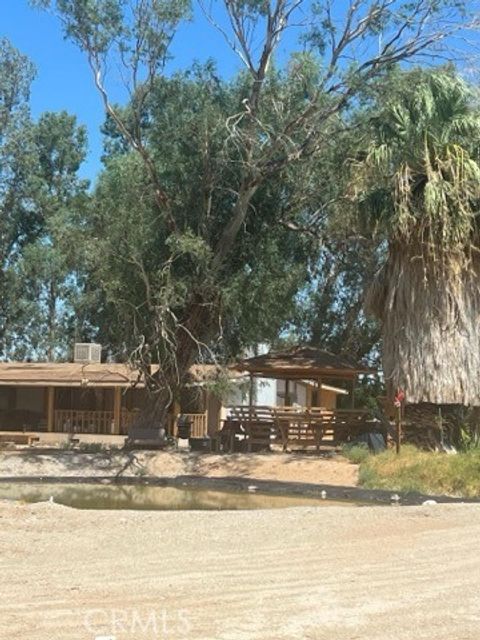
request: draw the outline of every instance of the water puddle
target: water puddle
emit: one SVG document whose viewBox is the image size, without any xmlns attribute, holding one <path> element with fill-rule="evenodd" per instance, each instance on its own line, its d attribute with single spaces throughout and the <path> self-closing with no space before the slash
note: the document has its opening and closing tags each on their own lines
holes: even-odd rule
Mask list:
<svg viewBox="0 0 480 640">
<path fill-rule="evenodd" d="M 242 510 L 311 506 L 344 506 L 356 503 L 346 501 L 322 500 L 318 498 L 295 496 L 273 495 L 251 492 L 240 492 L 171 487 L 165 486 L 81 484 L 35 483 L 0 483 L 0 499 L 13 500 L 32 503 L 52 500 L 59 504 L 79 509 L 180 510 Z"/>
</svg>

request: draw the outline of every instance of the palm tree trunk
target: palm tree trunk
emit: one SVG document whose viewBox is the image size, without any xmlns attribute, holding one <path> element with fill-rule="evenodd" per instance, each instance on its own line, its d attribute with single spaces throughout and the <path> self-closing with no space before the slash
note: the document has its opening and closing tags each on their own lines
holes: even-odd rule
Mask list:
<svg viewBox="0 0 480 640">
<path fill-rule="evenodd" d="M 399 388 L 405 391 L 407 405 L 419 405 L 424 418 L 417 423 L 425 426 L 425 414 L 430 416 L 428 421 L 432 428 L 436 424 L 439 406 L 448 413 L 448 408 L 480 406 L 480 341 L 479 337 L 480 303 L 480 261 L 475 256 L 465 268 L 465 256 L 449 256 L 448 260 L 435 260 L 433 256 L 426 257 L 420 246 L 412 247 L 398 242 L 391 244 L 387 262 L 369 291 L 366 305 L 382 322 L 383 362 L 386 385 L 390 396 Z"/>
</svg>

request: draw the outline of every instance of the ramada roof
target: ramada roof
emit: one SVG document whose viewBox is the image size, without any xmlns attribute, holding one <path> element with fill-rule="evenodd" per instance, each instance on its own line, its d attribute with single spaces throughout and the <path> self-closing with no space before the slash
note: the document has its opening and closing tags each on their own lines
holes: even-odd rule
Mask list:
<svg viewBox="0 0 480 640">
<path fill-rule="evenodd" d="M 356 377 L 359 373 L 373 373 L 374 370 L 356 362 L 347 356 L 336 355 L 324 350 L 306 346 L 299 346 L 291 349 L 276 352 L 272 352 L 243 360 L 236 366 L 239 370 L 263 377 L 294 379 L 306 379 L 313 380 L 332 377 L 348 379 Z"/>
</svg>

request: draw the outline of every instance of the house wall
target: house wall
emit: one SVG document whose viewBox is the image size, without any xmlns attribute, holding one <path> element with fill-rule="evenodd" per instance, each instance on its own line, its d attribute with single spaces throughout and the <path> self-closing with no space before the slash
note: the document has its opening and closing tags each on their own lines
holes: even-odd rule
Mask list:
<svg viewBox="0 0 480 640">
<path fill-rule="evenodd" d="M 256 400 L 254 404 L 261 406 L 272 406 L 276 404 L 277 400 L 277 381 L 273 379 L 263 378 L 255 379 Z"/>
<path fill-rule="evenodd" d="M 285 406 L 285 394 L 286 384 L 285 380 L 280 380 L 261 378 L 255 379 L 255 394 L 254 405 L 259 406 Z M 316 387 L 301 381 L 289 381 L 289 392 L 291 404 L 306 407 L 316 403 Z M 229 406 L 247 406 L 249 402 L 248 392 L 242 391 L 239 384 L 231 394 L 226 398 L 223 404 L 222 417 L 225 417 Z M 321 389 L 321 405 L 331 410 L 337 407 L 338 394 L 330 390 Z M 245 387 L 245 382 L 240 383 Z"/>
<path fill-rule="evenodd" d="M 307 389 L 307 384 L 297 381 L 289 381 L 289 396 L 291 405 L 308 406 Z M 275 405 L 280 406 L 284 406 L 286 401 L 285 395 L 286 393 L 286 380 L 276 380 L 277 389 Z"/>
<path fill-rule="evenodd" d="M 290 399 L 292 404 L 302 406 L 320 406 L 329 409 L 336 409 L 339 405 L 339 399 L 346 397 L 328 389 L 322 388 L 320 394 L 320 402 L 318 402 L 317 395 L 317 389 L 316 385 L 306 383 L 302 382 L 290 381 L 289 386 Z M 277 406 L 283 406 L 285 402 L 285 380 L 278 380 L 278 389 Z"/>
<path fill-rule="evenodd" d="M 333 409 L 337 408 L 337 404 L 338 394 L 330 390 L 322 389 L 321 392 L 321 406 L 327 409 Z"/>
</svg>

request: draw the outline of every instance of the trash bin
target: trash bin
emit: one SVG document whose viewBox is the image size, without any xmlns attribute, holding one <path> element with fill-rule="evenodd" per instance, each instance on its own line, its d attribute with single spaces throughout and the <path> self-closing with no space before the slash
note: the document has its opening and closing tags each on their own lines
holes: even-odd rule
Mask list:
<svg viewBox="0 0 480 640">
<path fill-rule="evenodd" d="M 191 419 L 184 415 L 180 415 L 177 421 L 177 437 L 183 439 L 189 439 L 191 432 L 191 423 L 192 425 Z"/>
</svg>

